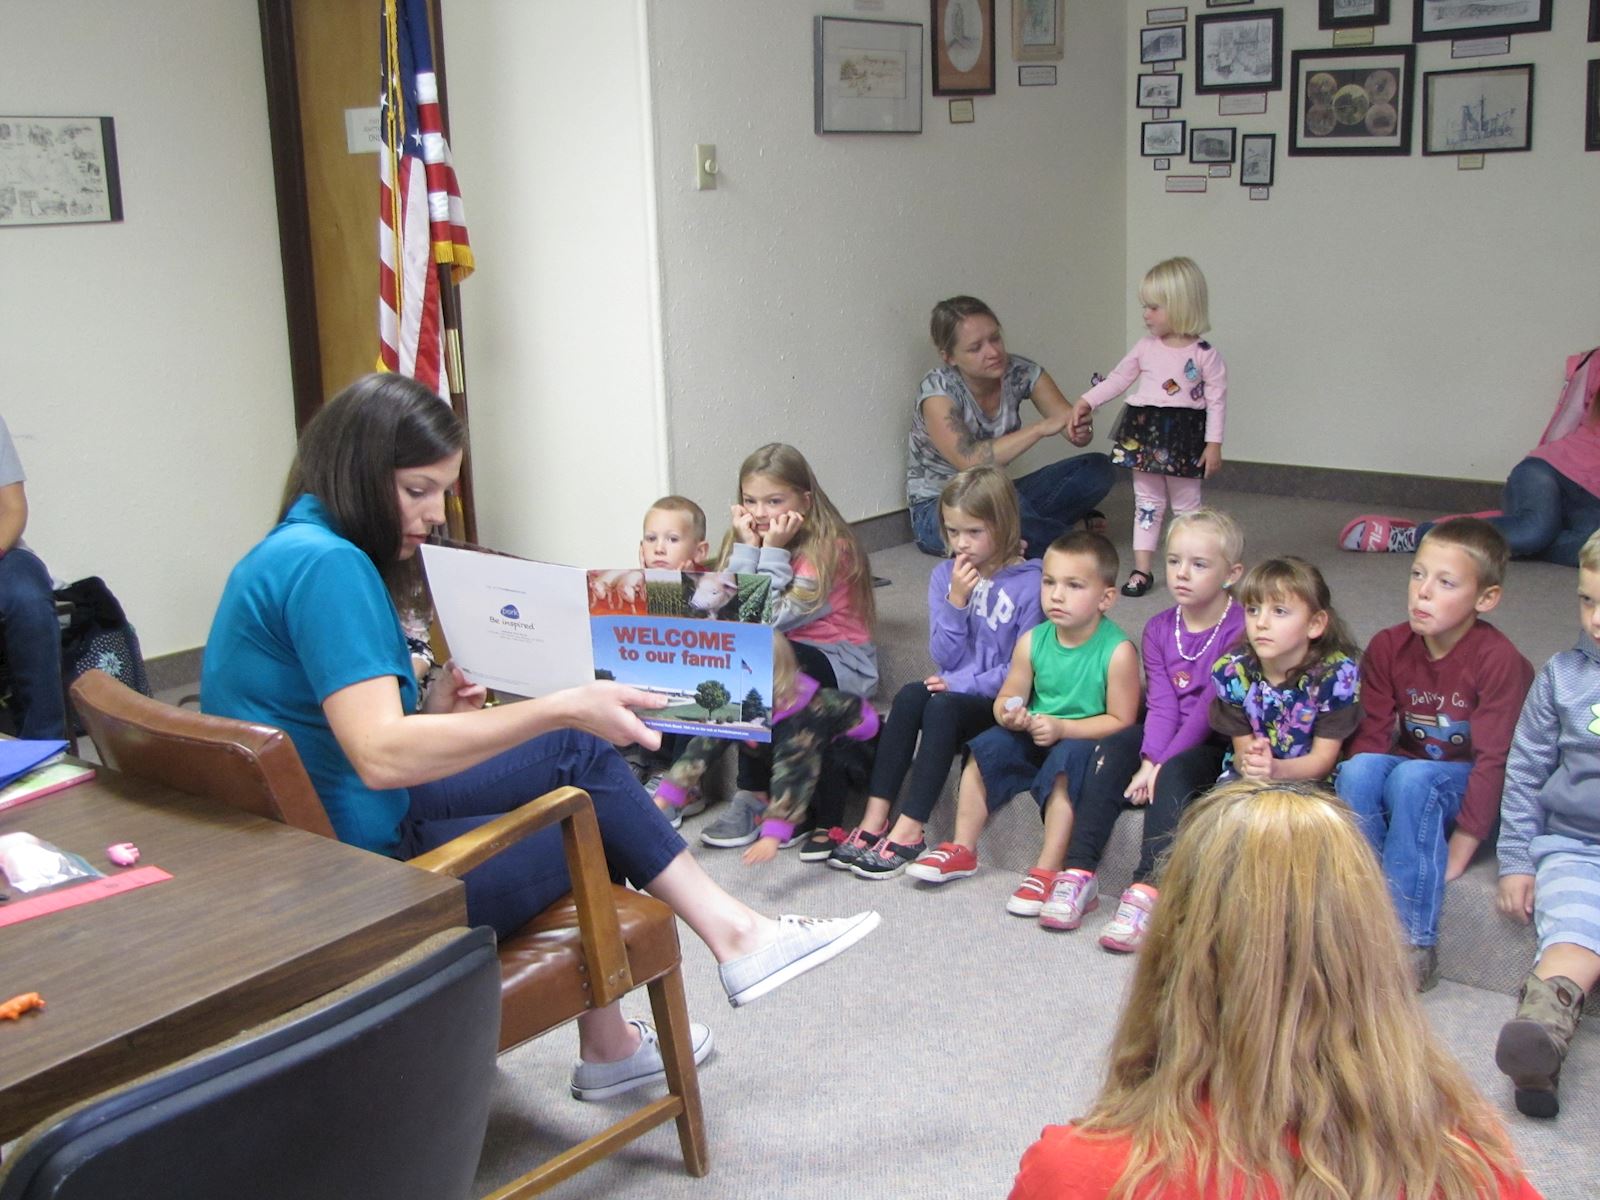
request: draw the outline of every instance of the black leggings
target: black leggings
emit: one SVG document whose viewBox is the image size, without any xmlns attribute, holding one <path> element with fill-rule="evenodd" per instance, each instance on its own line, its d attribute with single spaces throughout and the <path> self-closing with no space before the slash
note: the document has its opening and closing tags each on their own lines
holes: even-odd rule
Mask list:
<svg viewBox="0 0 1600 1200">
<path fill-rule="evenodd" d="M 1139 767 L 1143 728 L 1135 724 L 1096 744 L 1089 773 L 1080 795 L 1074 801 L 1074 821 L 1066 858 L 1066 868 L 1096 872 L 1116 821 L 1126 803 L 1123 793 Z M 1141 855 L 1133 877 L 1134 882 L 1147 882 L 1155 872 L 1159 858 L 1167 848 L 1188 803 L 1216 784 L 1226 748 L 1215 734 L 1212 739 L 1175 756 L 1163 764 L 1157 778 L 1154 796 L 1145 809 Z"/>
<path fill-rule="evenodd" d="M 930 692 L 921 681 L 905 685 L 895 698 L 879 739 L 878 752 L 870 783 L 870 795 L 894 801 L 909 770 L 912 779 L 901 811 L 904 815 L 925 824 L 937 802 L 953 760 L 961 753 L 967 741 L 995 724 L 992 698 L 964 693 Z"/>
</svg>

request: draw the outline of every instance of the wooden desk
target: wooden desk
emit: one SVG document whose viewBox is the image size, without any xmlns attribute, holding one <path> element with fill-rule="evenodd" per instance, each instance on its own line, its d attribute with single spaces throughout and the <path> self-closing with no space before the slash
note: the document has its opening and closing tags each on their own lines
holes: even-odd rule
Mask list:
<svg viewBox="0 0 1600 1200">
<path fill-rule="evenodd" d="M 467 923 L 461 884 L 341 843 L 228 809 L 100 768 L 98 779 L 0 813 L 0 833 L 25 830 L 113 875 L 104 848 L 128 840 L 141 850 L 140 865 L 164 868 L 172 879 L 0 929 L 0 997 L 38 990 L 48 1006 L 15 1022 L 0 1020 L 0 1143 L 11 1138 L 55 1110 L 211 1045 L 349 982 L 414 945 L 435 930 Z"/>
</svg>

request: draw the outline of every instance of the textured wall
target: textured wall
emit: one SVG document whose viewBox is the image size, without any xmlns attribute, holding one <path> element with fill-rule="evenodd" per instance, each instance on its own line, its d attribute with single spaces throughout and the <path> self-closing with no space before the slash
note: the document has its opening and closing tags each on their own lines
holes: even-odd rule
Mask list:
<svg viewBox="0 0 1600 1200">
<path fill-rule="evenodd" d="M 228 569 L 270 525 L 295 436 L 257 14 L 253 3 L 179 0 L 140 6 L 103 0 L 7 0 L 0 15 L 8 40 L 0 87 L 0 113 L 114 116 L 126 217 L 122 223 L 4 229 L 4 286 L 0 288 L 0 361 L 7 367 L 2 412 L 25 462 L 31 511 L 27 539 L 60 577 L 103 576 L 124 602 L 149 656 L 201 645 Z"/>
<path fill-rule="evenodd" d="M 1139 157 L 1137 116 L 1127 138 L 1127 334 L 1140 330 L 1132 294 L 1147 267 L 1169 254 L 1188 253 L 1200 262 L 1211 284 L 1214 340 L 1228 360 L 1231 385 L 1225 458 L 1497 480 L 1536 442 L 1555 401 L 1564 356 L 1600 341 L 1595 282 L 1600 262 L 1600 154 L 1583 152 L 1584 65 L 1596 48 L 1585 44 L 1586 5 L 1556 5 L 1552 32 L 1514 37 L 1510 56 L 1451 62 L 1448 41 L 1418 45 L 1417 118 L 1421 112 L 1421 72 L 1481 65 L 1535 62 L 1533 150 L 1489 155 L 1484 170 L 1458 172 L 1454 156 L 1422 157 L 1420 120 L 1414 125 L 1412 157 L 1290 157 L 1287 153 L 1289 55 L 1285 54 L 1285 90 L 1271 94 L 1266 115 L 1218 119 L 1215 96 L 1195 97 L 1192 62 L 1183 63 L 1186 105 L 1172 115 L 1200 124 L 1278 133 L 1276 185 L 1268 202 L 1250 202 L 1236 179 L 1218 179 L 1206 195 L 1166 195 L 1149 159 Z M 1288 48 L 1328 47 L 1331 34 L 1316 29 L 1316 4 L 1284 4 Z M 1127 0 L 1125 106 L 1131 117 L 1143 0 Z M 1377 31 L 1379 45 L 1410 42 L 1411 5 L 1395 3 L 1393 24 Z"/>
</svg>

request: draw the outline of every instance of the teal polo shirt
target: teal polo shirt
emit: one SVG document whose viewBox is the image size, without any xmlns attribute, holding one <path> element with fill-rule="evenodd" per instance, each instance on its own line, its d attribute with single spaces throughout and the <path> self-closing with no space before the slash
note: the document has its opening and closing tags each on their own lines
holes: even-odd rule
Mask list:
<svg viewBox="0 0 1600 1200">
<path fill-rule="evenodd" d="M 335 739 L 321 706 L 326 697 L 352 684 L 386 675 L 397 679 L 405 712 L 416 710 L 417 686 L 396 608 L 373 562 L 337 532 L 326 509 L 316 497 L 305 493 L 294 503 L 284 520 L 244 557 L 228 578 L 205 648 L 201 681 L 201 705 L 206 713 L 267 724 L 283 730 L 293 741 L 340 840 L 381 853 L 393 854 L 410 800 L 405 789 L 374 790 L 365 786 Z"/>
</svg>

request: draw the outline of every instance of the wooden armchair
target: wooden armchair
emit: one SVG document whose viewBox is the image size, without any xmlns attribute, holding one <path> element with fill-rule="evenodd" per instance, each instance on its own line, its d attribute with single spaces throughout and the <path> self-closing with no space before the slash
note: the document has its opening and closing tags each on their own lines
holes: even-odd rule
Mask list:
<svg viewBox="0 0 1600 1200">
<path fill-rule="evenodd" d="M 508 1049 L 611 1002 L 639 985 L 647 985 L 668 1083 L 668 1095 L 643 1106 L 607 1129 L 551 1159 L 488 1199 L 505 1200 L 538 1194 L 610 1154 L 657 1125 L 675 1119 L 687 1173 L 701 1177 L 710 1169 L 673 913 L 657 900 L 611 883 L 589 795 L 566 786 L 410 861 L 413 866 L 456 878 L 535 829 L 560 821 L 573 892 L 498 945 L 501 980 L 500 1050 Z M 73 683 L 72 698 L 102 760 L 110 768 L 331 838 L 334 831 L 289 738 L 276 728 L 180 709 L 143 696 L 100 671 L 91 671 Z"/>
</svg>

